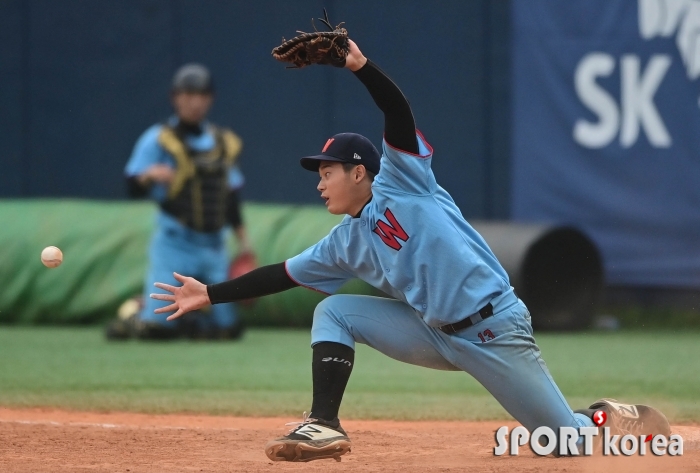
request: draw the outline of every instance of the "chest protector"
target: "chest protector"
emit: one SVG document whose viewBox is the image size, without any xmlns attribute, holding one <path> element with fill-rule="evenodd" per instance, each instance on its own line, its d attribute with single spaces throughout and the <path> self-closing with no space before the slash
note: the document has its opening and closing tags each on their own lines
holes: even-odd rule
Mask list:
<svg viewBox="0 0 700 473">
<path fill-rule="evenodd" d="M 214 232 L 220 230 L 225 224 L 227 195 L 229 191 L 228 182 L 228 171 L 234 163 L 242 147 L 241 139 L 231 131 L 211 126 L 209 130 L 214 136 L 215 145 L 211 150 L 199 151 L 192 149 L 174 129 L 164 125 L 158 138 L 159 144 L 176 160 L 175 177 L 169 188 L 166 200 L 161 203 L 162 210 L 175 218 L 187 227 L 202 232 Z"/>
</svg>

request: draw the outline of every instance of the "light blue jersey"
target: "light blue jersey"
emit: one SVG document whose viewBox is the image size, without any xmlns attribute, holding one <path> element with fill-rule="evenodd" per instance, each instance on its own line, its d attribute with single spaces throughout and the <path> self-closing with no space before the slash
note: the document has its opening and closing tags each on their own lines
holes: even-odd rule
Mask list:
<svg viewBox="0 0 700 473">
<path fill-rule="evenodd" d="M 484 240 L 465 220 L 450 195 L 437 184 L 431 166 L 433 150 L 418 132 L 419 156 L 393 148 L 384 140 L 380 170 L 372 185 L 372 199 L 357 218 L 346 216 L 323 240 L 285 262 L 289 276 L 301 285 L 333 295 L 348 279 L 358 278 L 412 307 L 429 326 L 436 327 L 457 322 L 478 311 L 494 298 L 510 289 L 508 276 Z"/>
<path fill-rule="evenodd" d="M 125 173 L 127 177 L 139 175 L 155 164 L 165 164 L 175 169 L 176 165 L 175 159 L 157 141 L 164 125 L 156 124 L 149 128 L 140 136 L 135 145 L 130 158 L 125 168 Z M 215 147 L 215 138 L 209 126 L 203 123 L 204 132 L 199 135 L 188 135 L 184 138 L 188 146 L 197 151 L 207 151 Z M 237 165 L 233 165 L 229 171 L 228 179 L 229 187 L 235 191 L 244 186 L 244 177 Z M 167 195 L 167 186 L 156 182 L 150 190 L 150 197 L 159 202 L 164 201 Z M 177 120 L 169 119 L 169 125 L 175 126 Z"/>
</svg>

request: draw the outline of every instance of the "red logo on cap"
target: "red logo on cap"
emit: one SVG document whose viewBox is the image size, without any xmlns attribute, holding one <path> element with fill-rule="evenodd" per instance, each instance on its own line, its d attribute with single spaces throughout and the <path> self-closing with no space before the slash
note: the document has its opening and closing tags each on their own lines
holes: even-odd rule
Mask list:
<svg viewBox="0 0 700 473">
<path fill-rule="evenodd" d="M 334 140 L 334 138 L 329 138 L 325 144 L 322 150 L 322 152 L 325 152 L 330 145 Z"/>
</svg>

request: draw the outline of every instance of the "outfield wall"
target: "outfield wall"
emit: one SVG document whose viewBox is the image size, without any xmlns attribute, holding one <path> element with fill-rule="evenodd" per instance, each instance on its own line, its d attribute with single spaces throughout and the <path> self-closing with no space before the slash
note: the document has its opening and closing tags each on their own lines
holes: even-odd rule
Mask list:
<svg viewBox="0 0 700 473">
<path fill-rule="evenodd" d="M 368 57 L 372 58 L 396 80 L 412 104 L 419 127 L 436 150 L 435 170 L 442 185 L 449 189 L 465 215 L 476 218 L 506 218 L 508 197 L 507 41 L 509 2 L 484 0 L 423 2 L 353 0 L 237 1 L 162 0 L 94 1 L 70 0 L 0 0 L 0 161 L 0 197 L 69 197 L 111 199 L 126 197 L 122 171 L 138 136 L 153 123 L 164 120 L 170 112 L 169 89 L 173 73 L 183 62 L 200 61 L 212 70 L 218 93 L 211 116 L 214 121 L 233 128 L 245 142 L 240 164 L 248 182 L 243 196 L 257 202 L 318 203 L 315 179 L 298 166 L 298 158 L 318 152 L 331 134 L 352 131 L 366 135 L 380 147 L 384 120 L 362 84 L 348 72 L 325 66 L 292 71 L 272 58 L 271 49 L 300 30 L 312 30 L 311 18 L 322 16 L 324 6 L 334 24 L 342 21 Z"/>
</svg>

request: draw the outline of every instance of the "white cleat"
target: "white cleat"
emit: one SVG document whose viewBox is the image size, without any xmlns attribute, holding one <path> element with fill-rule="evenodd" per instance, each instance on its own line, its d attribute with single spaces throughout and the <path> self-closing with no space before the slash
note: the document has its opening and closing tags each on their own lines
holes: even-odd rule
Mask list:
<svg viewBox="0 0 700 473">
<path fill-rule="evenodd" d="M 351 451 L 351 444 L 350 440 L 338 421 L 333 422 L 311 418 L 304 413 L 303 421 L 291 424 L 298 424 L 285 436 L 268 442 L 265 447 L 265 453 L 270 460 L 277 461 L 306 462 L 321 459 L 328 459 L 332 458 L 341 462 L 341 456 Z"/>
</svg>

